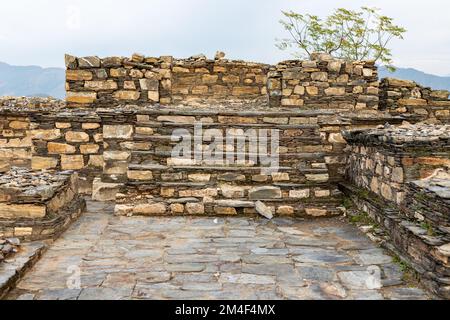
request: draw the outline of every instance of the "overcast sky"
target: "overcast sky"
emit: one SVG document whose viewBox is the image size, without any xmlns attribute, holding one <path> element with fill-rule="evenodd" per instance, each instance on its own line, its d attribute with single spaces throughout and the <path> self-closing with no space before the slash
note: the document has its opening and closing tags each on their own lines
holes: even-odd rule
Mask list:
<svg viewBox="0 0 450 320">
<path fill-rule="evenodd" d="M 381 8 L 383 13 L 394 18 L 396 22 L 409 30 L 404 40 L 392 43 L 396 66 L 412 67 L 431 73 L 450 76 L 450 2 L 446 0 L 371 0 L 347 0 L 339 2 L 335 0 L 127 0 L 2 0 L 0 4 L 0 61 L 18 65 L 63 66 L 63 54 L 108 56 L 117 55 L 129 56 L 134 52 L 157 56 L 169 54 L 181 58 L 200 53 L 213 57 L 216 50 L 226 51 L 228 57 L 271 63 L 290 58 L 289 53 L 280 51 L 274 46 L 275 38 L 286 36 L 279 22 L 282 10 L 313 13 L 321 16 L 329 14 L 335 7 L 358 8 L 363 5 Z"/>
</svg>

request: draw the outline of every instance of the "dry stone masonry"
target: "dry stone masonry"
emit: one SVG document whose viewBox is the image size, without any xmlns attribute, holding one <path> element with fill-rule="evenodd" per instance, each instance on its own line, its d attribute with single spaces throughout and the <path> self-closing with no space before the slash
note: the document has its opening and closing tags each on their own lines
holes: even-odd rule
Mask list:
<svg viewBox="0 0 450 320">
<path fill-rule="evenodd" d="M 32 240 L 50 238 L 55 237 L 67 227 L 69 223 L 80 215 L 85 204 L 78 194 L 78 178 L 76 173 L 68 172 L 49 172 L 45 171 L 33 172 L 28 169 L 14 167 L 0 177 L 0 236 L 5 237 L 17 237 Z"/>
<path fill-rule="evenodd" d="M 450 167 L 450 126 L 419 125 L 417 126 L 406 124 L 399 127 L 388 127 L 380 129 L 374 129 L 369 131 L 361 130 L 350 131 L 345 133 L 345 138 L 350 144 L 351 153 L 347 170 L 349 179 L 358 186 L 363 188 L 368 189 L 387 200 L 401 204 L 405 198 L 405 183 L 415 180 L 426 178 L 432 175 L 437 168 Z"/>
<path fill-rule="evenodd" d="M 363 131 L 350 131 L 344 135 L 349 143 L 350 154 L 347 174 L 353 185 L 343 183 L 342 188 L 354 201 L 358 207 L 368 213 L 376 222 L 387 230 L 388 242 L 397 253 L 411 264 L 421 276 L 423 282 L 430 290 L 446 299 L 450 299 L 450 266 L 449 262 L 450 234 L 449 222 L 450 198 L 450 176 L 447 171 L 450 167 L 449 141 L 450 129 L 448 125 L 440 126 L 420 125 L 396 127 L 387 126 L 383 129 Z"/>
<path fill-rule="evenodd" d="M 433 292 L 443 297 L 449 298 L 449 218 L 448 177 L 440 171 L 450 167 L 450 103 L 448 92 L 423 87 L 413 82 L 390 78 L 379 81 L 374 61 L 342 61 L 325 54 L 315 54 L 307 61 L 289 60 L 273 65 L 227 59 L 219 52 L 213 60 L 201 55 L 179 60 L 170 56 L 152 57 L 136 54 L 131 57 L 77 57 L 66 55 L 66 99 L 1 97 L 0 105 L 0 238 L 18 238 L 29 240 L 54 238 L 82 213 L 85 204 L 80 194 L 87 194 L 99 201 L 113 201 L 116 215 L 263 216 L 270 219 L 285 216 L 311 218 L 334 216 L 342 212 L 343 194 L 349 196 L 359 208 L 369 213 L 387 231 L 389 247 L 411 263 Z M 274 153 L 280 157 L 275 170 L 267 171 L 271 163 L 253 156 L 255 143 L 248 133 L 266 129 L 270 137 L 279 136 L 279 144 Z M 173 158 L 172 151 L 185 137 L 190 143 L 191 158 Z M 213 150 L 223 152 L 222 157 L 208 162 L 201 156 Z M 248 162 L 234 161 L 246 153 Z M 212 133 L 219 137 L 212 147 Z M 233 161 L 225 156 L 233 152 Z"/>
<path fill-rule="evenodd" d="M 374 62 L 353 62 L 337 60 L 323 54 L 312 55 L 312 61 L 304 61 L 294 60 L 281 62 L 269 73 L 268 86 L 269 97 L 271 106 L 296 107 L 323 109 L 342 109 L 346 110 L 377 109 L 378 105 L 379 84 L 377 74 L 377 69 Z"/>
<path fill-rule="evenodd" d="M 117 214 L 198 214 L 235 215 L 240 213 L 255 214 L 255 201 L 263 200 L 271 207 L 274 214 L 295 216 L 323 216 L 339 214 L 339 193 L 336 183 L 340 178 L 338 167 L 327 158 L 338 158 L 343 146 L 341 141 L 328 142 L 329 135 L 322 133 L 315 117 L 328 112 L 315 112 L 299 113 L 295 112 L 239 111 L 220 110 L 216 111 L 158 108 L 149 107 L 112 111 L 106 110 L 98 111 L 104 122 L 103 138 L 105 143 L 104 160 L 105 164 L 101 181 L 94 182 L 94 197 L 106 200 L 104 191 L 110 184 L 110 191 L 122 186 L 117 207 Z M 258 160 L 252 163 L 240 164 L 227 162 L 226 152 L 243 153 L 249 149 L 238 150 L 235 140 L 244 137 L 246 129 L 277 129 L 279 133 L 279 161 L 276 172 L 262 174 L 261 170 L 267 165 Z M 210 141 L 196 141 L 195 125 L 198 121 L 204 124 L 204 129 L 218 131 L 223 138 L 219 143 L 222 156 L 212 163 L 204 160 L 197 160 L 197 150 L 207 150 Z M 191 159 L 179 159 L 171 157 L 171 152 L 178 141 L 171 136 L 174 129 L 185 129 L 192 133 L 193 154 Z M 226 142 L 227 133 L 233 137 L 232 143 Z M 114 199 L 114 193 L 105 195 L 110 197 L 109 201 Z M 246 148 L 250 148 L 247 140 Z"/>
<path fill-rule="evenodd" d="M 425 120 L 429 118 L 438 120 L 447 123 L 450 117 L 450 101 L 448 100 L 449 92 L 444 90 L 433 90 L 422 86 L 412 81 L 402 80 L 390 78 L 382 79 L 380 86 L 382 94 L 380 101 L 380 110 L 387 110 L 393 114 L 401 114 L 408 113 L 415 114 Z"/>
</svg>

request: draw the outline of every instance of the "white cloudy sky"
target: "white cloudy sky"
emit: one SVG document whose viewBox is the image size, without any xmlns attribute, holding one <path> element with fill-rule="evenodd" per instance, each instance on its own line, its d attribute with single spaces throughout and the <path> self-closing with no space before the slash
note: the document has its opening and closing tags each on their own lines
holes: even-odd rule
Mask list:
<svg viewBox="0 0 450 320">
<path fill-rule="evenodd" d="M 1 0 L 0 5 L 0 61 L 20 65 L 63 66 L 63 54 L 67 52 L 77 55 L 120 55 L 129 56 L 135 51 L 150 55 L 161 55 L 170 54 L 180 58 L 202 53 L 212 57 L 216 50 L 224 50 L 229 58 L 239 58 L 271 63 L 291 57 L 287 52 L 280 52 L 274 45 L 274 38 L 285 36 L 278 22 L 281 17 L 281 10 L 291 10 L 326 15 L 335 7 L 357 8 L 363 5 L 381 8 L 384 14 L 391 16 L 408 30 L 405 40 L 392 43 L 396 65 L 403 67 L 413 67 L 428 72 L 441 75 L 450 75 L 450 2 L 445 0 L 301 0 L 92 0 Z"/>
</svg>

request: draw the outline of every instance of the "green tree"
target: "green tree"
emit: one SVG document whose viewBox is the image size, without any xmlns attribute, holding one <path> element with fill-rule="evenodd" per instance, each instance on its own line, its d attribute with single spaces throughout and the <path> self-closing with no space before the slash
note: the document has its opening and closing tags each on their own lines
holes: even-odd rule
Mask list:
<svg viewBox="0 0 450 320">
<path fill-rule="evenodd" d="M 289 34 L 291 38 L 277 39 L 277 47 L 282 50 L 295 49 L 294 55 L 299 58 L 304 58 L 315 52 L 322 52 L 330 54 L 335 57 L 348 60 L 374 60 L 386 66 L 391 70 L 396 70 L 392 65 L 392 55 L 391 50 L 388 46 L 392 39 L 402 39 L 406 29 L 395 24 L 392 18 L 380 14 L 378 9 L 374 8 L 362 7 L 360 11 L 355 11 L 342 8 L 338 8 L 329 16 L 323 19 L 315 15 L 281 11 L 286 19 L 280 21 L 284 28 Z"/>
</svg>

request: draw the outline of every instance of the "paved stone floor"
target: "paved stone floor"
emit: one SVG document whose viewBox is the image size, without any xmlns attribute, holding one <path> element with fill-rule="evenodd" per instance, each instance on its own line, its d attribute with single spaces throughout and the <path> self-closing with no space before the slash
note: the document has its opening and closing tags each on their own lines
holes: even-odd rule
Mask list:
<svg viewBox="0 0 450 320">
<path fill-rule="evenodd" d="M 61 238 L 56 241 L 10 295 L 8 299 L 427 299 L 427 295 L 420 289 L 406 286 L 402 281 L 402 271 L 384 251 L 378 248 L 354 227 L 337 218 L 324 220 L 306 221 L 279 218 L 269 221 L 261 219 L 233 218 L 147 217 L 117 217 L 112 215 L 112 206 L 89 201 L 88 210 Z"/>
</svg>

